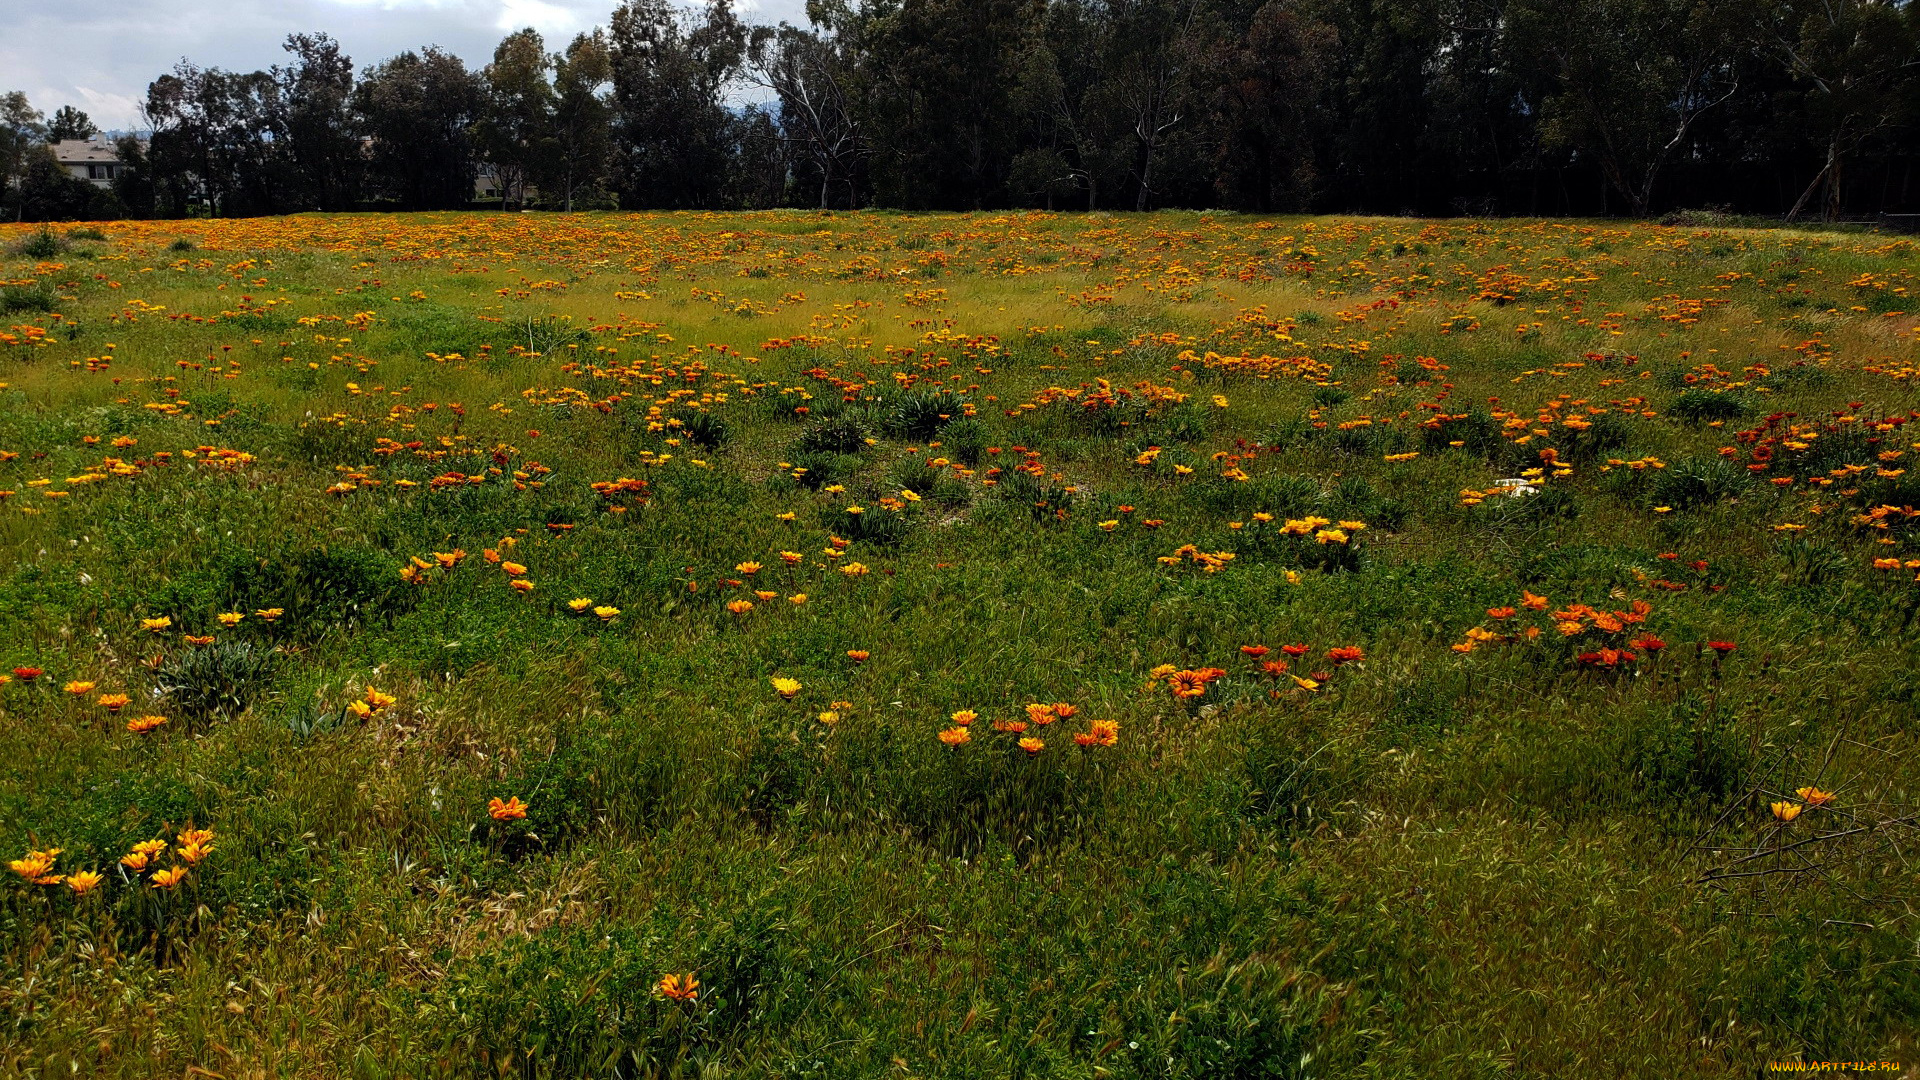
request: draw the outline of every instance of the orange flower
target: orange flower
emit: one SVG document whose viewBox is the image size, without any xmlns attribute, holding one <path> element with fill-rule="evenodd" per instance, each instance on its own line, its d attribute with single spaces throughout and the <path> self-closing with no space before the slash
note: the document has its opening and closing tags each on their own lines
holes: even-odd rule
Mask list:
<svg viewBox="0 0 1920 1080">
<path fill-rule="evenodd" d="M 1041 739 L 1029 736 L 1020 739 L 1018 745 L 1030 755 L 1035 755 L 1044 749 L 1045 744 Z"/>
<path fill-rule="evenodd" d="M 1505 619 L 1511 617 L 1516 613 L 1516 609 L 1510 606 L 1503 606 L 1486 609 L 1486 613 L 1490 618 L 1497 619 Z"/>
<path fill-rule="evenodd" d="M 152 889 L 169 889 L 175 886 L 188 875 L 188 869 L 183 866 L 177 866 L 156 872 L 152 877 Z"/>
<path fill-rule="evenodd" d="M 663 996 L 676 1001 L 691 1001 L 697 999 L 699 983 L 691 972 L 684 975 L 668 974 L 662 977 L 657 986 Z"/>
<path fill-rule="evenodd" d="M 127 720 L 126 730 L 135 734 L 142 734 L 150 732 L 168 722 L 167 716 L 147 715 Z"/>
<path fill-rule="evenodd" d="M 941 730 L 937 737 L 943 744 L 956 747 L 968 743 L 971 738 L 971 733 L 969 728 L 961 726 Z"/>
<path fill-rule="evenodd" d="M 1524 589 L 1521 600 L 1521 606 L 1531 610 L 1539 611 L 1544 610 L 1549 606 L 1550 601 L 1545 596 L 1538 596 Z"/>
<path fill-rule="evenodd" d="M 1039 726 L 1050 724 L 1058 718 L 1052 705 L 1037 703 L 1029 703 L 1025 708 L 1025 712 L 1030 722 Z"/>
<path fill-rule="evenodd" d="M 1796 789 L 1795 794 L 1811 806 L 1823 806 L 1833 801 L 1835 795 L 1820 790 L 1816 787 L 1809 786 Z"/>
<path fill-rule="evenodd" d="M 30 851 L 25 858 L 10 861 L 8 865 L 13 872 L 37 884 L 45 883 L 56 860 L 62 849 L 54 848 L 40 851 Z"/>
<path fill-rule="evenodd" d="M 726 607 L 729 612 L 738 615 L 743 615 L 751 611 L 755 606 L 752 601 L 741 599 L 735 599 L 726 603 Z"/>
<path fill-rule="evenodd" d="M 1336 665 L 1364 660 L 1364 650 L 1358 646 L 1331 647 L 1327 654 L 1329 660 Z"/>
<path fill-rule="evenodd" d="M 122 693 L 100 695 L 97 700 L 98 704 L 110 713 L 117 713 L 125 706 L 130 703 L 131 699 L 129 695 Z"/>
<path fill-rule="evenodd" d="M 489 813 L 493 820 L 501 822 L 524 819 L 527 812 L 527 805 L 516 796 L 503 801 L 497 796 L 491 799 L 488 805 Z"/>
<path fill-rule="evenodd" d="M 862 649 L 855 649 L 846 651 L 846 655 L 856 663 L 860 663 L 866 661 L 870 656 L 870 651 Z"/>
<path fill-rule="evenodd" d="M 954 724 L 963 727 L 969 726 L 977 719 L 978 715 L 974 710 L 960 710 L 951 714 L 950 718 Z"/>
<path fill-rule="evenodd" d="M 1070 719 L 1078 713 L 1077 706 L 1067 703 L 1053 703 L 1052 710 L 1054 716 L 1061 720 Z"/>
<path fill-rule="evenodd" d="M 1265 656 L 1271 651 L 1270 648 L 1264 645 L 1244 645 L 1240 647 L 1240 652 L 1252 659 L 1259 659 Z"/>
<path fill-rule="evenodd" d="M 64 692 L 79 697 L 91 692 L 96 683 L 89 681 L 71 681 L 63 687 Z"/>
</svg>

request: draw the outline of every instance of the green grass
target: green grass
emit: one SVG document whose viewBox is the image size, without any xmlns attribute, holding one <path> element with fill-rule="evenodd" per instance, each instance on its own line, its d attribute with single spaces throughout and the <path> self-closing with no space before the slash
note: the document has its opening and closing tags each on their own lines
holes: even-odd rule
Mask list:
<svg viewBox="0 0 1920 1080">
<path fill-rule="evenodd" d="M 12 874 L 0 896 L 0 1066 L 20 1076 L 1251 1077 L 1754 1074 L 1770 1061 L 1909 1059 L 1920 997 L 1913 956 L 1916 543 L 1914 245 L 1870 234 L 1568 222 L 782 213 L 354 216 L 107 225 L 83 262 L 1 225 L 0 494 L 0 670 L 44 669 L 0 687 L 0 827 L 12 858 L 59 847 L 52 874 L 105 874 L 86 895 Z M 1014 732 L 1030 703 L 1075 705 L 1072 717 Z M 152 838 L 172 843 L 145 871 L 117 861 Z M 957 711 L 978 712 L 963 746 L 940 741 Z M 696 1000 L 663 995 L 663 976 L 693 974 Z M 187 828 L 213 829 L 211 852 L 178 852 Z M 1200 672 L 1198 694 L 1176 696 L 1167 672 Z M 522 799 L 525 819 L 491 817 L 489 800 Z"/>
</svg>

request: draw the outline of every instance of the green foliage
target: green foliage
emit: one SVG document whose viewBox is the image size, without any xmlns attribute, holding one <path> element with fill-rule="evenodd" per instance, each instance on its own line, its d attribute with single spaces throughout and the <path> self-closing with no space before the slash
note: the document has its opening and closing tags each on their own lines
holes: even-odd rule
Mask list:
<svg viewBox="0 0 1920 1080">
<path fill-rule="evenodd" d="M 795 457 L 825 453 L 845 455 L 859 454 L 866 450 L 870 436 L 868 428 L 856 418 L 848 415 L 818 419 L 806 427 L 794 442 L 791 451 Z"/>
<path fill-rule="evenodd" d="M 1752 412 L 1746 402 L 1732 392 L 1722 390 L 1690 389 L 1677 396 L 1668 408 L 1668 412 L 1692 422 L 1724 421 L 1740 419 Z"/>
<path fill-rule="evenodd" d="M 265 687 L 273 673 L 275 654 L 246 641 L 217 641 L 211 645 L 186 648 L 167 657 L 155 671 L 155 688 L 171 708 L 187 721 L 235 717 L 245 710 Z"/>
</svg>

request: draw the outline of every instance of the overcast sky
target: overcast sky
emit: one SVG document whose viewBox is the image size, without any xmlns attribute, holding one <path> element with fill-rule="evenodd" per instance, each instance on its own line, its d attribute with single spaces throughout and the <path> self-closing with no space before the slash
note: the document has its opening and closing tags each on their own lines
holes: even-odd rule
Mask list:
<svg viewBox="0 0 1920 1080">
<path fill-rule="evenodd" d="M 560 48 L 575 33 L 604 23 L 618 0 L 0 0 L 0 93 L 23 89 L 37 108 L 50 116 L 60 105 L 75 104 L 104 129 L 141 127 L 138 108 L 149 82 L 185 57 L 202 66 L 247 71 L 263 69 L 286 59 L 279 45 L 289 33 L 323 31 L 335 36 L 360 69 L 408 49 L 434 43 L 457 54 L 474 67 L 486 62 L 502 35 L 532 25 L 547 37 L 550 50 Z M 748 21 L 805 23 L 804 0 L 736 0 L 735 7 Z"/>
</svg>

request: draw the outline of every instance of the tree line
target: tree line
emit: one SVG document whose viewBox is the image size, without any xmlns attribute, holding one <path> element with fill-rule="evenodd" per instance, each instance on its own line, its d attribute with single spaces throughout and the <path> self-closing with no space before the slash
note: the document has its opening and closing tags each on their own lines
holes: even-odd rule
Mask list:
<svg viewBox="0 0 1920 1080">
<path fill-rule="evenodd" d="M 151 141 L 120 140 L 123 169 L 109 191 L 64 182 L 36 145 L 92 126 L 70 107 L 46 123 L 20 94 L 0 96 L 0 165 L 14 216 L 245 215 L 317 210 L 462 208 L 476 204 L 477 178 L 502 208 L 595 209 L 859 208 L 1140 210 L 1175 207 L 1439 214 L 1636 215 L 1702 205 L 1803 219 L 1920 208 L 1920 4 L 1910 0 L 808 0 L 808 26 L 745 24 L 724 0 L 686 9 L 666 0 L 631 0 L 556 52 L 531 28 L 508 35 L 479 69 L 432 45 L 358 70 L 328 34 L 290 35 L 282 63 L 246 74 L 182 63 L 150 84 L 144 106 Z"/>
</svg>

